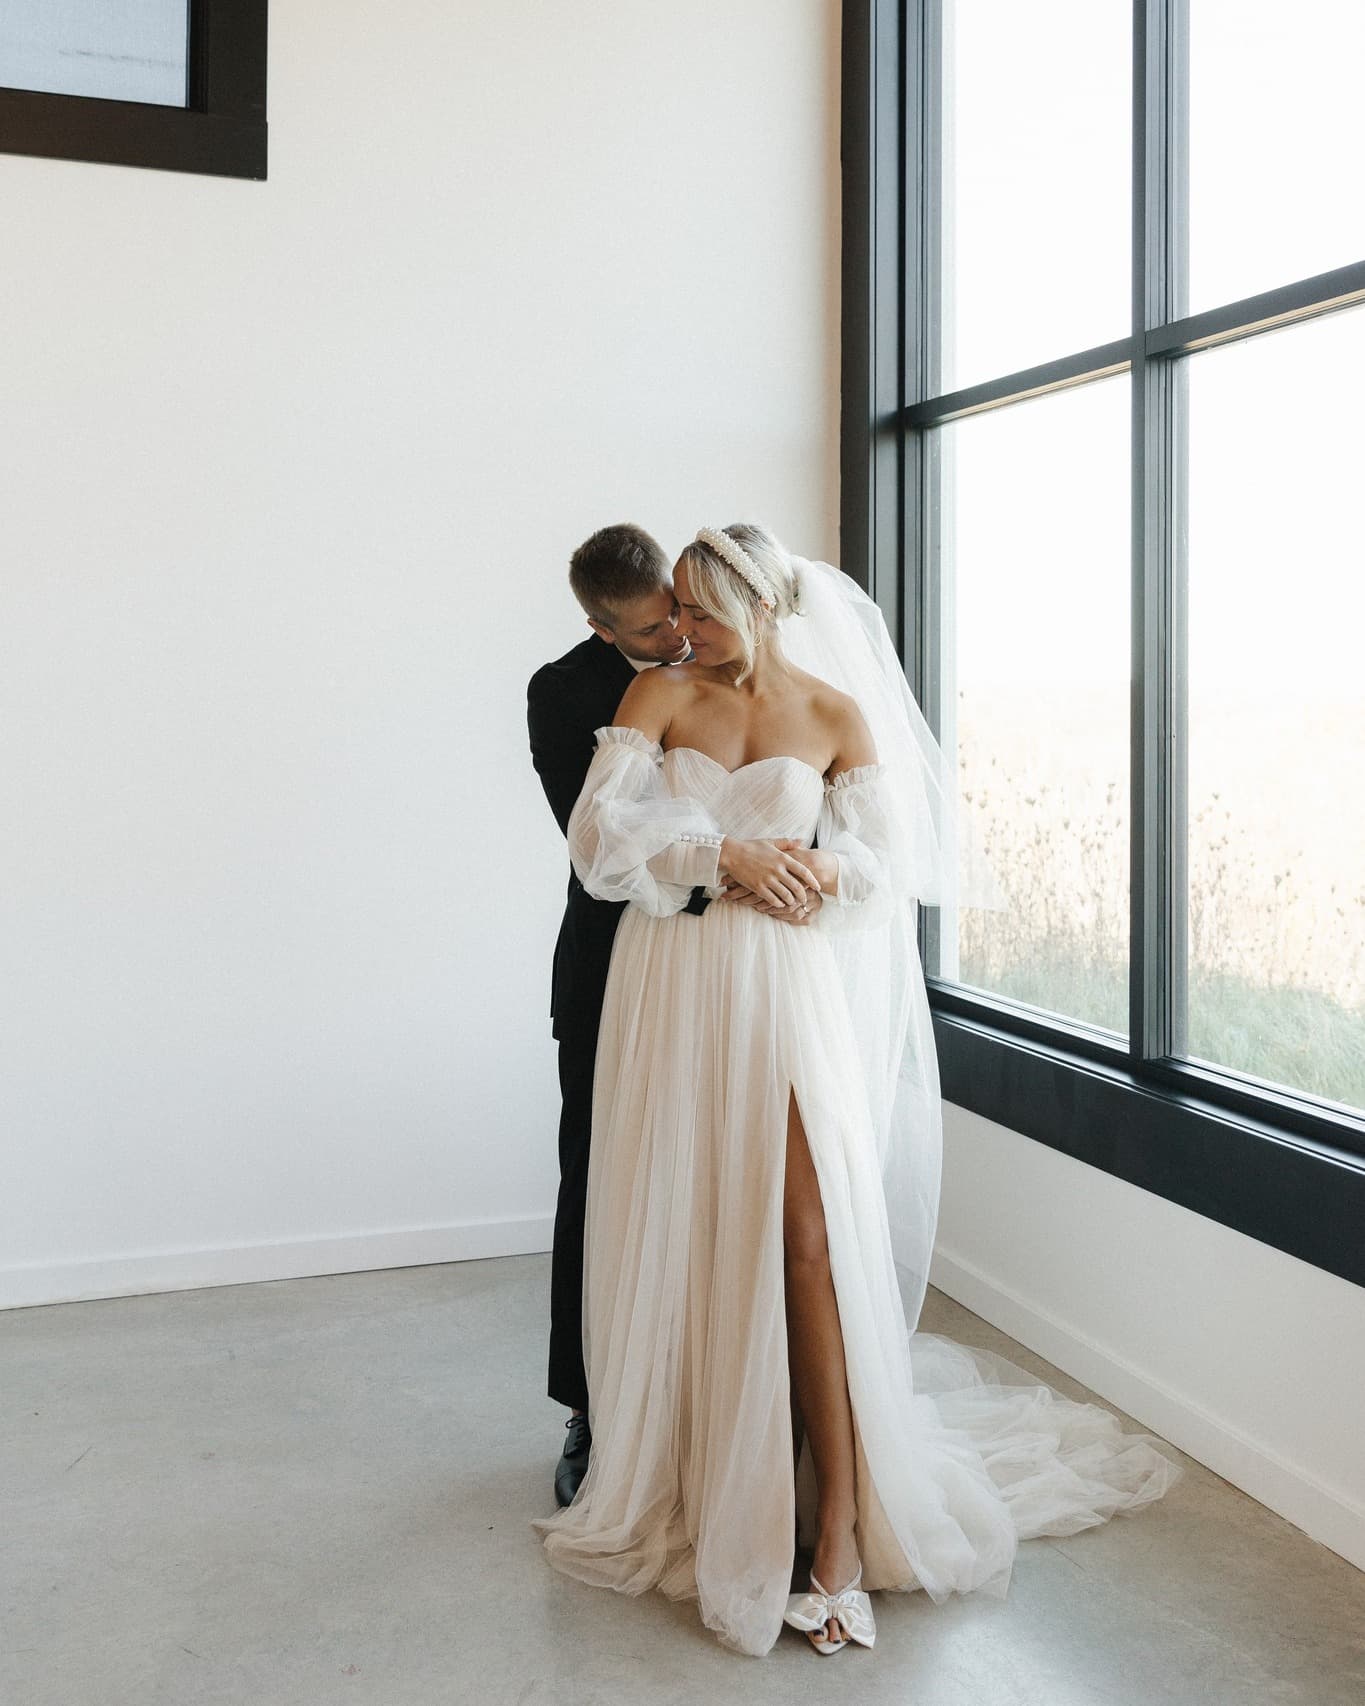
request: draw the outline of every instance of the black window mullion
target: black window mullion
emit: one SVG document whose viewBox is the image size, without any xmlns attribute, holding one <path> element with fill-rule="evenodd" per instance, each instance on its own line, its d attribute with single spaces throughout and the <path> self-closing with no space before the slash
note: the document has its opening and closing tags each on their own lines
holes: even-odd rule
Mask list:
<svg viewBox="0 0 1365 1706">
<path fill-rule="evenodd" d="M 877 195 L 874 249 L 874 317 L 871 364 L 874 422 L 872 532 L 867 588 L 882 610 L 903 662 L 909 654 L 916 612 L 906 606 L 901 568 L 904 542 L 906 465 L 898 423 L 905 394 L 907 208 L 903 194 Z M 907 87 L 903 57 L 905 33 L 900 0 L 874 0 L 871 78 L 874 86 L 873 170 L 878 181 L 903 182 L 907 141 Z"/>
<path fill-rule="evenodd" d="M 901 633 L 899 566 L 902 518 L 899 415 L 902 401 L 901 334 L 906 288 L 902 231 L 904 192 L 902 25 L 900 0 L 861 0 L 842 9 L 841 150 L 844 213 L 842 250 L 840 558 L 843 568 L 881 604 L 893 637 Z"/>
<path fill-rule="evenodd" d="M 1157 612 L 1149 603 L 1149 541 L 1157 524 L 1149 466 L 1155 448 L 1148 435 L 1148 366 L 1143 339 L 1151 293 L 1149 231 L 1161 201 L 1153 193 L 1159 162 L 1152 149 L 1154 95 L 1161 82 L 1153 76 L 1161 57 L 1151 38 L 1158 20 L 1157 0 L 1133 0 L 1131 230 L 1131 489 L 1130 928 L 1129 1050 L 1131 1065 L 1137 1070 L 1158 1034 L 1159 1014 L 1152 1011 L 1152 985 L 1157 946 L 1148 930 L 1160 894 L 1152 894 L 1154 840 L 1151 821 L 1156 779 L 1148 774 L 1147 755 L 1155 750 L 1150 738 L 1151 684 L 1147 663 Z"/>
<path fill-rule="evenodd" d="M 904 417 L 907 431 L 930 427 L 1027 400 L 1124 371 L 1129 366 L 1132 353 L 1132 335 L 1044 362 L 1030 368 L 978 382 L 952 393 L 928 392 L 922 400 L 908 402 Z"/>
<path fill-rule="evenodd" d="M 1145 339 L 1148 356 L 1170 358 L 1282 328 L 1312 317 L 1365 303 L 1365 261 L 1357 261 L 1321 274 L 1309 276 L 1237 301 L 1223 304 L 1149 328 Z"/>
<path fill-rule="evenodd" d="M 1183 763 L 1184 371 L 1146 354 L 1146 330 L 1169 320 L 1183 283 L 1185 207 L 1177 176 L 1184 168 L 1179 116 L 1184 108 L 1181 0 L 1135 0 L 1133 78 L 1132 325 L 1132 635 L 1130 979 L 1129 1057 L 1134 1068 L 1171 1055 L 1183 990 L 1185 888 Z"/>
<path fill-rule="evenodd" d="M 1169 739 L 1162 745 L 1166 767 L 1165 825 L 1168 836 L 1169 910 L 1165 943 L 1168 956 L 1165 981 L 1164 1058 L 1184 1053 L 1188 1013 L 1189 882 L 1188 847 L 1188 588 L 1189 370 L 1186 360 L 1162 362 L 1163 385 L 1164 453 L 1162 465 L 1168 605 L 1165 699 L 1169 720 Z M 1165 0 L 1165 97 L 1163 119 L 1165 204 L 1163 226 L 1165 246 L 1163 324 L 1187 313 L 1189 297 L 1189 107 L 1190 101 L 1189 0 Z"/>
<path fill-rule="evenodd" d="M 937 394 L 941 385 L 943 329 L 943 272 L 944 22 L 942 0 L 924 0 L 907 8 L 907 88 L 914 93 L 906 124 L 908 182 L 912 185 L 913 207 L 907 197 L 907 280 L 905 400 L 909 405 Z M 913 643 L 904 654 L 906 671 L 922 711 L 946 751 L 955 752 L 957 736 L 953 699 L 947 675 L 955 661 L 944 656 L 943 637 L 948 630 L 943 600 L 952 590 L 944 581 L 944 472 L 941 435 L 931 430 L 906 430 L 904 410 L 900 424 L 906 455 L 906 519 L 903 570 L 903 607 L 917 613 Z M 941 976 L 956 978 L 956 918 L 945 918 L 940 908 L 920 908 L 921 958 Z"/>
</svg>

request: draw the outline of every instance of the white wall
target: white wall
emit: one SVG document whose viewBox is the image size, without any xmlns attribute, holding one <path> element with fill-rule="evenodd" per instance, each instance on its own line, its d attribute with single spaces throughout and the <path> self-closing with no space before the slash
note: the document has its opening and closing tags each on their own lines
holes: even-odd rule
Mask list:
<svg viewBox="0 0 1365 1706">
<path fill-rule="evenodd" d="M 1365 1569 L 1365 1458 L 1361 1451 L 1361 1418 L 1365 1413 L 1365 1290 L 970 1112 L 944 1103 L 944 1187 L 931 1281 L 936 1285 L 1360 1567 Z"/>
<path fill-rule="evenodd" d="M 547 1020 L 548 969 L 567 863 L 526 754 L 524 687 L 531 670 L 587 633 L 563 579 L 569 550 L 597 524 L 633 517 L 676 549 L 700 523 L 763 517 L 802 550 L 832 556 L 837 542 L 838 0 L 413 3 L 384 16 L 354 0 L 277 0 L 271 9 L 270 180 L 266 185 L 0 156 L 0 338 L 5 386 L 0 431 L 0 1302 L 26 1303 L 548 1246 L 555 1185 L 555 1061 Z"/>
</svg>

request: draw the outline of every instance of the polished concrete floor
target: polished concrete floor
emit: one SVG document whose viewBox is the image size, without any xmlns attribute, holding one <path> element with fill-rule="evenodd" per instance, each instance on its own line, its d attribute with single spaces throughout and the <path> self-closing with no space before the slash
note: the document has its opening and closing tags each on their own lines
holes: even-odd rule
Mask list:
<svg viewBox="0 0 1365 1706">
<path fill-rule="evenodd" d="M 580 1706 L 852 1701 L 877 1706 L 1358 1706 L 1365 1701 L 1365 1575 L 1197 1464 L 1161 1504 L 1066 1540 L 1023 1544 L 1006 1601 L 971 1597 L 935 1607 L 924 1594 L 875 1596 L 878 1646 L 819 1657 L 789 1630 L 763 1660 L 732 1654 L 700 1625 L 693 1606 L 617 1595 L 568 1580 L 545 1564 L 528 1519 L 548 1509 L 564 1414 L 542 1395 L 549 1258 L 540 1255 L 11 1311 L 0 1317 L 0 1692 L 5 1706 L 437 1706 Z M 1076 1397 L 1085 1390 L 938 1293 L 931 1293 L 922 1326 L 1004 1352 Z"/>
</svg>

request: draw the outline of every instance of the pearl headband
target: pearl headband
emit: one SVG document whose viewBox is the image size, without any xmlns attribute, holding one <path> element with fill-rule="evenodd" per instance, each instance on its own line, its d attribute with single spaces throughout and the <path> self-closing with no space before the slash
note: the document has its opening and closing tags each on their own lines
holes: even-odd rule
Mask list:
<svg viewBox="0 0 1365 1706">
<path fill-rule="evenodd" d="M 744 549 L 726 533 L 709 527 L 701 527 L 694 542 L 706 545 L 726 562 L 746 583 L 760 600 L 775 609 L 778 602 L 776 591 L 769 579 Z"/>
</svg>

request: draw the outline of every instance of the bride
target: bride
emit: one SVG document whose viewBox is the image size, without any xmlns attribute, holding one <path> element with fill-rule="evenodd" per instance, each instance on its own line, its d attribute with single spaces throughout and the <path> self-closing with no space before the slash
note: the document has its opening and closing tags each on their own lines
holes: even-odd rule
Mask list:
<svg viewBox="0 0 1365 1706">
<path fill-rule="evenodd" d="M 836 569 L 790 557 L 762 527 L 703 528 L 675 565 L 674 589 L 694 662 L 638 674 L 599 741 L 568 829 L 572 861 L 589 894 L 629 902 L 614 944 L 596 1059 L 585 1242 L 584 1335 L 593 1457 L 573 1503 L 534 1524 L 555 1567 L 588 1583 L 697 1600 L 704 1623 L 739 1652 L 767 1653 L 786 1620 L 824 1654 L 875 1640 L 869 1589 L 1005 1595 L 1019 1539 L 1076 1532 L 1162 1496 L 1182 1473 L 1168 1449 L 1094 1405 L 1072 1403 L 1005 1358 L 912 1329 L 922 1304 L 937 1217 L 942 1118 L 930 1016 L 914 938 L 915 904 L 996 904 L 956 830 L 953 773 L 914 704 L 877 607 Z M 798 1539 L 811 1551 L 809 1592 L 791 1592 Z M 714 898 L 700 919 L 677 920 L 697 883 Z"/>
</svg>

